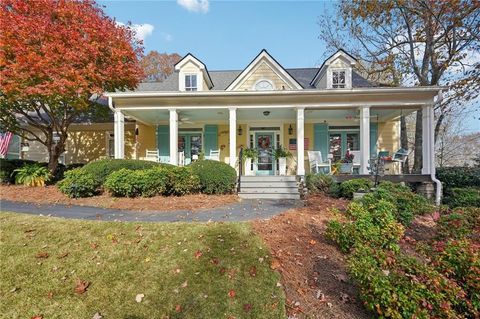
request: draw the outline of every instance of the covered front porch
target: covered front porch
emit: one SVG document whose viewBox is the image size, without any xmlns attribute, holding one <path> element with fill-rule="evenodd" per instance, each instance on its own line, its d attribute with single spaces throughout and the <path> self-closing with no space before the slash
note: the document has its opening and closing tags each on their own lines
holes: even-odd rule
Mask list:
<svg viewBox="0 0 480 319">
<path fill-rule="evenodd" d="M 125 116 L 137 120 L 135 147 L 135 157 L 141 159 L 152 159 L 176 165 L 186 165 L 203 157 L 226 162 L 240 172 L 251 171 L 255 175 L 277 175 L 281 174 L 303 176 L 309 172 L 333 173 L 338 162 L 345 160 L 347 152 L 354 155 L 349 175 L 371 175 L 371 160 L 381 156 L 393 158 L 400 149 L 400 116 L 422 109 L 424 133 L 423 162 L 422 175 L 430 175 L 433 167 L 433 103 L 438 89 L 429 88 L 415 89 L 384 88 L 372 90 L 357 89 L 337 91 L 233 92 L 195 92 L 167 93 L 153 92 L 113 93 L 109 94 L 110 107 L 115 111 L 115 158 L 124 158 L 124 133 L 123 128 Z M 247 169 L 239 159 L 240 149 L 257 149 L 258 156 Z M 279 160 L 274 157 L 275 150 L 282 147 L 293 155 L 287 159 L 286 172 L 281 172 Z M 401 174 L 401 161 L 391 160 L 384 174 L 393 175 Z"/>
</svg>

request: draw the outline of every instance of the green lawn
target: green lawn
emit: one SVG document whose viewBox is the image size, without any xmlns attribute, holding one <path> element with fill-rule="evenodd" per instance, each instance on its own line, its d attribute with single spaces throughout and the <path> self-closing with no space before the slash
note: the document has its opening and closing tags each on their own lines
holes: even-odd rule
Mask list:
<svg viewBox="0 0 480 319">
<path fill-rule="evenodd" d="M 280 276 L 269 268 L 269 252 L 246 223 L 211 223 L 207 224 L 167 223 L 129 223 L 77 221 L 0 212 L 0 258 L 1 262 L 0 285 L 0 312 L 4 318 L 28 318 L 42 314 L 44 318 L 92 318 L 97 311 L 105 318 L 261 318 L 285 318 L 285 298 L 281 287 L 277 286 Z M 79 294 L 74 291 L 78 280 L 92 282 L 85 293 Z M 135 299 L 137 293 L 146 295 L 139 304 Z"/>
</svg>

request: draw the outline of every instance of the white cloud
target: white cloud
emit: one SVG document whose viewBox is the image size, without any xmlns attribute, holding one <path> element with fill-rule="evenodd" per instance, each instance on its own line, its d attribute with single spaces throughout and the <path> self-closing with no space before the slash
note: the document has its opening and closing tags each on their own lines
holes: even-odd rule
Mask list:
<svg viewBox="0 0 480 319">
<path fill-rule="evenodd" d="M 135 33 L 135 37 L 139 40 L 143 41 L 149 36 L 153 33 L 154 27 L 153 25 L 146 23 L 144 24 L 131 24 L 130 27 Z M 125 24 L 121 22 L 117 22 L 118 25 L 122 26 L 126 26 Z"/>
<path fill-rule="evenodd" d="M 209 11 L 209 0 L 177 0 L 177 4 L 178 4 L 183 7 L 189 11 L 195 12 L 206 13 Z"/>
<path fill-rule="evenodd" d="M 165 32 L 162 32 L 161 34 L 163 38 L 166 42 L 170 42 L 173 41 L 173 35 L 170 34 Z"/>
</svg>

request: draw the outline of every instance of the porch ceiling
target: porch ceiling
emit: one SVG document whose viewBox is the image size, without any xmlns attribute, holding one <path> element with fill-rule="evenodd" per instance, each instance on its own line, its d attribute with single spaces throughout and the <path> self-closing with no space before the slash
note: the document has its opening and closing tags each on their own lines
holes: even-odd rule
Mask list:
<svg viewBox="0 0 480 319">
<path fill-rule="evenodd" d="M 245 109 L 237 109 L 237 122 L 264 121 L 277 121 L 281 120 L 295 122 L 296 118 L 296 113 L 294 108 L 267 108 Z M 222 109 L 212 109 L 204 110 L 192 109 L 183 109 L 178 111 L 179 119 L 190 124 L 194 124 L 197 122 L 205 123 L 212 122 L 221 122 L 228 123 L 228 119 L 229 113 L 227 108 Z M 334 109 L 323 110 L 307 109 L 305 112 L 305 119 L 307 122 L 316 121 L 347 121 L 358 122 L 359 111 L 355 108 L 332 110 Z M 131 109 L 123 111 L 125 115 L 151 125 L 162 123 L 168 123 L 169 119 L 169 110 L 155 110 L 151 109 L 143 110 L 137 110 Z M 381 122 L 393 120 L 402 115 L 406 115 L 414 111 L 414 109 L 394 109 L 372 108 L 370 114 L 372 122 Z M 267 115 L 263 114 L 266 110 L 270 113 Z"/>
</svg>

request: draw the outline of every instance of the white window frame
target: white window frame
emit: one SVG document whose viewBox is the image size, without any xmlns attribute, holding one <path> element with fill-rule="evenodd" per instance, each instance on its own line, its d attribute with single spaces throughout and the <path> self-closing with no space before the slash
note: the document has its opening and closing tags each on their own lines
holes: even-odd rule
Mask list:
<svg viewBox="0 0 480 319">
<path fill-rule="evenodd" d="M 336 68 L 331 70 L 331 84 L 332 88 L 337 89 L 343 89 L 348 87 L 348 74 L 349 74 L 346 68 Z M 336 73 L 337 71 L 339 76 L 340 74 L 340 72 L 344 72 L 344 76 L 345 80 L 343 86 L 339 83 L 336 84 L 332 81 L 334 81 L 334 73 Z"/>
<path fill-rule="evenodd" d="M 186 73 L 184 76 L 184 85 L 185 91 L 192 92 L 198 91 L 199 85 L 198 87 L 198 82 L 199 78 L 198 74 L 194 73 Z M 196 84 L 196 86 L 192 86 L 192 79 L 190 78 L 190 86 L 187 86 L 187 77 L 193 77 L 194 76 L 195 76 Z"/>
<path fill-rule="evenodd" d="M 271 91 L 275 90 L 275 86 L 273 82 L 271 80 L 265 79 L 261 79 L 257 81 L 256 81 L 252 88 L 252 89 L 256 91 L 261 91 L 257 89 L 257 85 L 262 82 L 267 82 L 271 85 L 272 89 L 270 90 L 265 90 L 267 91 Z M 262 91 L 264 91 L 263 89 Z"/>
</svg>

